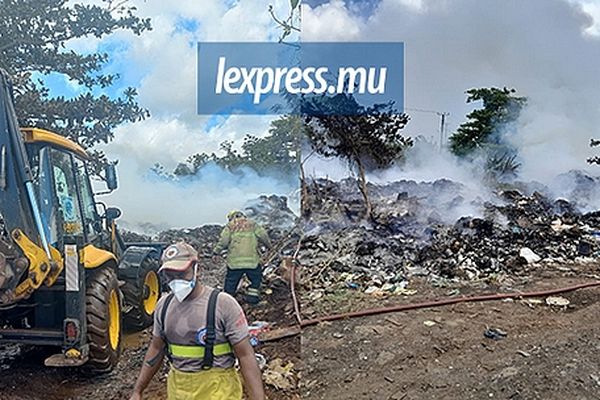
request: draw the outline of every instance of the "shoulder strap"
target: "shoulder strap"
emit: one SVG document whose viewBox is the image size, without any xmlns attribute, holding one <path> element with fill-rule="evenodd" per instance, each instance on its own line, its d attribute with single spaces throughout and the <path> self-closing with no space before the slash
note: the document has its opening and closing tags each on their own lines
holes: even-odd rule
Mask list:
<svg viewBox="0 0 600 400">
<path fill-rule="evenodd" d="M 214 353 L 213 351 L 216 339 L 215 321 L 217 300 L 220 290 L 213 289 L 210 295 L 208 303 L 207 316 L 207 323 L 206 330 L 207 328 L 205 343 L 205 349 L 202 368 L 204 369 L 208 369 L 212 368 L 214 359 Z"/>
<path fill-rule="evenodd" d="M 160 331 L 161 336 L 166 343 L 165 327 L 166 315 L 168 307 L 174 296 L 174 295 L 173 291 L 167 295 L 161 311 L 160 319 L 161 333 Z"/>
</svg>

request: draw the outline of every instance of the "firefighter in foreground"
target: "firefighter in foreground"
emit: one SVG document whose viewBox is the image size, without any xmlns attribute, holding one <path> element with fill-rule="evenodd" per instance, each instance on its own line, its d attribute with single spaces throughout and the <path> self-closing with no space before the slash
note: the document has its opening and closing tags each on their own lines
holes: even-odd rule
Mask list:
<svg viewBox="0 0 600 400">
<path fill-rule="evenodd" d="M 254 221 L 248 218 L 240 211 L 234 210 L 227 215 L 228 223 L 221 233 L 219 241 L 214 249 L 215 257 L 219 256 L 222 251 L 227 250 L 227 271 L 223 290 L 230 295 L 235 296 L 240 280 L 246 275 L 250 281 L 250 286 L 247 291 L 246 301 L 251 304 L 257 304 L 260 300 L 260 289 L 262 278 L 261 258 L 259 252 L 260 244 L 271 249 L 271 243 L 266 230 Z"/>
<path fill-rule="evenodd" d="M 199 269 L 197 252 L 188 244 L 182 242 L 169 246 L 163 253 L 161 270 L 172 291 L 160 299 L 154 317 L 153 336 L 132 395 L 131 400 L 141 399 L 143 392 L 162 364 L 163 356 L 168 356 L 171 366 L 167 381 L 168 400 L 234 400 L 242 398 L 242 385 L 234 364 L 237 357 L 247 394 L 250 400 L 265 400 L 261 375 L 252 346 L 249 341 L 248 326 L 243 310 L 233 297 L 202 284 L 198 281 Z"/>
</svg>

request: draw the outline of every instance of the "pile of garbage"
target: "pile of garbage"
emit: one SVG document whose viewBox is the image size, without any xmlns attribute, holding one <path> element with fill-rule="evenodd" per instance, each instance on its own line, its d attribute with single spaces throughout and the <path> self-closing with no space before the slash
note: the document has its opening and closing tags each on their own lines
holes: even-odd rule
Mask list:
<svg viewBox="0 0 600 400">
<path fill-rule="evenodd" d="M 420 275 L 446 279 L 484 279 L 501 274 L 518 275 L 542 263 L 561 263 L 590 261 L 600 254 L 600 211 L 580 211 L 595 201 L 600 182 L 579 172 L 573 172 L 560 177 L 570 183 L 569 188 L 574 200 L 554 197 L 550 189 L 540 184 L 527 185 L 518 183 L 476 193 L 462 184 L 445 179 L 430 182 L 400 181 L 384 185 L 368 185 L 373 207 L 373 218 L 366 218 L 363 198 L 354 179 L 347 179 L 337 182 L 321 179 L 311 181 L 308 188 L 310 215 L 304 222 L 305 235 L 299 257 L 308 276 L 303 279 L 311 288 L 340 286 L 369 291 L 382 290 L 399 293 L 404 292 L 411 276 Z"/>
<path fill-rule="evenodd" d="M 266 226 L 272 229 L 288 230 L 294 226 L 297 221 L 297 217 L 289 207 L 287 196 L 269 195 L 262 195 L 256 199 L 248 202 L 244 205 L 243 210 L 248 217 L 253 219 L 258 223 Z"/>
<path fill-rule="evenodd" d="M 288 199 L 284 196 L 279 196 L 274 195 L 264 195 L 245 204 L 242 209 L 246 215 L 264 227 L 269 235 L 274 248 L 265 254 L 265 259 L 267 266 L 266 271 L 267 275 L 273 272 L 281 262 L 283 256 L 290 256 L 294 253 L 300 238 L 300 233 L 297 227 L 297 217 L 288 205 Z M 224 263 L 216 265 L 212 259 L 214 247 L 218 241 L 224 225 L 208 224 L 193 228 L 164 230 L 154 235 L 143 234 L 130 231 L 122 231 L 122 235 L 125 242 L 157 242 L 169 244 L 183 240 L 190 244 L 197 250 L 205 268 L 206 278 L 209 284 L 218 284 L 224 274 Z"/>
<path fill-rule="evenodd" d="M 166 243 L 174 243 L 182 240 L 193 246 L 198 252 L 200 257 L 210 258 L 213 254 L 213 249 L 219 239 L 223 226 L 219 225 L 210 224 L 194 228 L 178 229 L 172 229 L 161 232 L 157 236 L 158 241 Z"/>
</svg>

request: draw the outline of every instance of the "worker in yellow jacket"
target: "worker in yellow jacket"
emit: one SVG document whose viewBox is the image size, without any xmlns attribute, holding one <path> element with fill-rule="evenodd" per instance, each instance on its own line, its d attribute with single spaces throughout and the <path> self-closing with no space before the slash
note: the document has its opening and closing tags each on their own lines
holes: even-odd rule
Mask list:
<svg viewBox="0 0 600 400">
<path fill-rule="evenodd" d="M 261 245 L 271 249 L 271 242 L 265 229 L 254 221 L 246 217 L 242 211 L 234 210 L 227 215 L 228 223 L 221 232 L 220 239 L 214 249 L 215 256 L 227 249 L 227 270 L 224 287 L 224 291 L 234 297 L 239 283 L 245 274 L 250 281 L 250 286 L 247 292 L 246 301 L 252 304 L 257 304 L 260 300 L 260 288 L 262 277 L 261 257 L 259 249 Z"/>
<path fill-rule="evenodd" d="M 155 312 L 152 338 L 139 376 L 130 400 L 142 400 L 142 395 L 152 378 L 161 367 L 165 354 L 169 360 L 171 367 L 167 380 L 168 400 L 242 400 L 242 385 L 234 365 L 237 357 L 249 400 L 265 400 L 265 395 L 261 375 L 249 337 L 247 320 L 241 307 L 233 297 L 200 283 L 198 279 L 199 269 L 197 252 L 191 245 L 181 242 L 164 249 L 160 271 L 172 291 L 160 299 Z"/>
</svg>

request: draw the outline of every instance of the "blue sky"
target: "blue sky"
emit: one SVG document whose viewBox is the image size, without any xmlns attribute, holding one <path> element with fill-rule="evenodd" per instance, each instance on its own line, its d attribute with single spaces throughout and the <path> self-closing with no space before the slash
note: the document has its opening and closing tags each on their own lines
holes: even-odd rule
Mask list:
<svg viewBox="0 0 600 400">
<path fill-rule="evenodd" d="M 120 76 L 115 85 L 105 89 L 94 89 L 94 94 L 105 94 L 113 98 L 120 96 L 125 88 L 130 87 L 139 88 L 142 84 L 143 79 L 152 72 L 153 60 L 146 60 L 142 61 L 129 59 L 128 54 L 131 50 L 131 38 L 124 39 L 118 36 L 104 38 L 93 51 L 104 52 L 109 55 L 108 61 L 102 72 L 109 74 L 116 74 Z M 190 49 L 195 47 L 197 40 L 201 39 L 200 34 L 203 28 L 202 21 L 196 16 L 174 13 L 173 26 L 170 36 L 176 41 L 183 36 L 187 36 L 186 42 Z M 37 74 L 36 77 L 44 80 L 50 89 L 51 96 L 63 96 L 68 98 L 73 97 L 87 90 L 74 82 L 69 82 L 64 76 L 56 74 L 43 75 Z M 338 0 L 334 3 L 342 3 L 347 12 L 356 17 L 363 20 L 373 15 L 383 0 Z M 303 2 L 311 8 L 326 7 L 333 3 L 327 0 L 306 0 Z M 222 0 L 225 12 L 234 9 L 239 3 L 235 0 Z M 597 6 L 600 13 L 600 6 L 595 5 L 593 1 L 581 0 L 582 4 L 586 5 L 591 12 Z M 171 60 L 175 63 L 184 62 L 190 62 L 190 60 Z M 272 39 L 277 32 L 271 32 L 267 38 Z M 401 0 L 400 2 L 411 3 L 411 0 Z M 153 57 L 161 58 L 160 52 Z M 214 126 L 209 124 L 208 129 Z M 580 0 L 570 0 L 574 2 Z"/>
<path fill-rule="evenodd" d="M 373 13 L 376 8 L 381 2 L 381 0 L 345 0 L 344 3 L 346 7 L 354 13 L 363 17 L 367 17 Z M 316 7 L 330 3 L 330 0 L 307 0 L 303 2 L 312 8 L 316 8 Z"/>
<path fill-rule="evenodd" d="M 271 1 L 255 1 L 251 7 L 248 2 L 241 2 L 234 0 L 209 0 L 202 5 L 210 9 L 209 1 L 213 5 L 217 15 L 204 18 L 199 3 L 189 2 L 193 7 L 183 5 L 173 6 L 164 5 L 154 6 L 138 5 L 140 16 L 151 18 L 155 29 L 138 37 L 128 32 L 121 32 L 102 38 L 92 46 L 76 44 L 75 48 L 79 53 L 88 54 L 96 52 L 108 54 L 108 60 L 100 73 L 119 75 L 114 84 L 107 88 L 93 88 L 92 92 L 96 95 L 107 95 L 112 98 L 120 97 L 127 87 L 133 87 L 143 92 L 147 82 L 158 74 L 156 65 L 167 60 L 174 65 L 184 65 L 189 69 L 190 65 L 196 63 L 195 51 L 198 41 L 225 39 L 229 41 L 252 39 L 242 27 L 238 30 L 223 26 L 215 30 L 220 18 L 225 20 L 239 10 L 248 17 L 240 23 L 248 25 L 252 23 L 252 13 L 258 14 L 268 29 L 256 24 L 255 41 L 272 41 L 277 39 L 280 33 L 268 15 L 267 8 Z M 44 81 L 50 90 L 50 96 L 71 98 L 90 90 L 68 79 L 62 75 L 52 73 L 47 75 L 36 74 L 35 77 Z M 149 108 L 153 115 L 175 115 L 179 112 L 168 107 L 160 107 L 161 102 L 153 99 L 151 104 L 144 104 L 143 94 L 140 98 L 141 105 Z M 198 118 L 192 118 L 197 130 L 199 124 L 206 133 L 222 125 L 227 116 L 207 117 L 205 123 L 197 124 Z M 188 50 L 186 56 L 177 56 L 169 58 L 171 44 L 180 48 L 185 45 Z M 276 0 L 276 12 L 280 17 L 286 13 L 287 0 Z M 145 45 L 154 47 L 155 51 L 151 54 L 145 49 L 139 49 Z M 188 78 L 187 85 L 195 85 L 195 81 Z M 223 36 L 218 33 L 222 30 L 228 30 Z M 141 52 L 145 53 L 142 57 L 134 55 Z M 100 0 L 82 0 L 93 3 Z M 142 41 L 149 42 L 139 46 Z M 165 42 L 161 47 L 158 42 Z M 160 38 L 153 41 L 152 37 Z"/>
<path fill-rule="evenodd" d="M 119 75 L 114 85 L 104 89 L 96 88 L 92 91 L 95 95 L 104 94 L 112 98 L 120 97 L 127 87 L 140 87 L 143 77 L 151 72 L 152 67 L 151 63 L 143 63 L 131 62 L 126 55 L 131 49 L 131 41 L 109 36 L 99 42 L 93 52 L 104 53 L 108 54 L 108 59 L 101 72 L 103 74 Z M 55 97 L 61 96 L 71 98 L 88 91 L 86 88 L 68 80 L 66 76 L 54 73 L 48 75 L 36 74 L 36 78 L 42 79 L 50 90 L 50 96 Z M 183 33 L 196 34 L 201 28 L 201 22 L 195 19 L 178 16 L 173 29 L 173 36 Z M 196 46 L 197 41 L 189 39 L 188 44 L 191 48 Z M 82 51 L 81 54 L 91 54 L 91 51 Z"/>
<path fill-rule="evenodd" d="M 278 193 L 288 195 L 296 188 L 291 182 L 279 182 L 254 176 L 241 185 L 214 170 L 211 176 L 216 179 L 203 178 L 186 185 L 148 180 L 148 171 L 157 162 L 170 170 L 193 154 L 217 152 L 222 141 L 233 141 L 240 144 L 246 133 L 261 137 L 268 132 L 271 117 L 249 116 L 204 116 L 196 114 L 197 41 L 272 41 L 278 33 L 268 12 L 268 5 L 274 3 L 278 15 L 284 15 L 290 0 L 255 0 L 251 1 L 211 0 L 180 0 L 176 2 L 130 0 L 138 7 L 139 16 L 151 18 L 153 29 L 138 37 L 128 32 L 119 32 L 99 40 L 94 39 L 76 40 L 69 47 L 81 53 L 106 52 L 110 56 L 103 72 L 120 74 L 120 78 L 112 88 L 100 92 L 117 97 L 128 85 L 137 88 L 139 104 L 150 110 L 152 117 L 139 123 L 122 125 L 116 129 L 114 141 L 102 148 L 111 160 L 117 158 L 121 188 L 110 196 L 110 202 L 122 208 L 131 229 L 140 222 L 151 222 L 162 227 L 191 226 L 208 222 L 221 222 L 228 208 L 242 208 L 245 201 L 265 193 Z M 81 89 L 58 76 L 48 76 L 46 79 L 54 95 L 75 96 Z M 138 200 L 140 193 L 151 193 L 141 205 Z M 101 0 L 71 0 L 93 3 Z"/>
<path fill-rule="evenodd" d="M 476 87 L 513 87 L 530 101 L 519 122 L 519 134 L 511 138 L 512 144 L 520 150 L 523 178 L 544 182 L 562 172 L 572 169 L 587 169 L 586 159 L 594 150 L 589 148 L 589 138 L 600 136 L 600 93 L 595 85 L 600 67 L 600 0 L 381 0 L 365 19 L 365 13 L 358 13 L 341 0 L 332 0 L 304 13 L 303 40 L 342 41 L 405 41 L 406 79 L 405 103 L 407 108 L 449 112 L 448 133 L 452 134 L 473 108 L 480 107 L 479 103 L 466 104 L 465 90 Z M 439 142 L 440 118 L 434 113 L 422 113 L 410 112 L 411 120 L 403 133 L 412 136 L 422 136 L 433 142 Z M 436 172 L 444 171 L 445 167 L 435 163 L 435 157 L 427 157 Z M 553 163 L 547 163 L 550 154 Z"/>
</svg>

